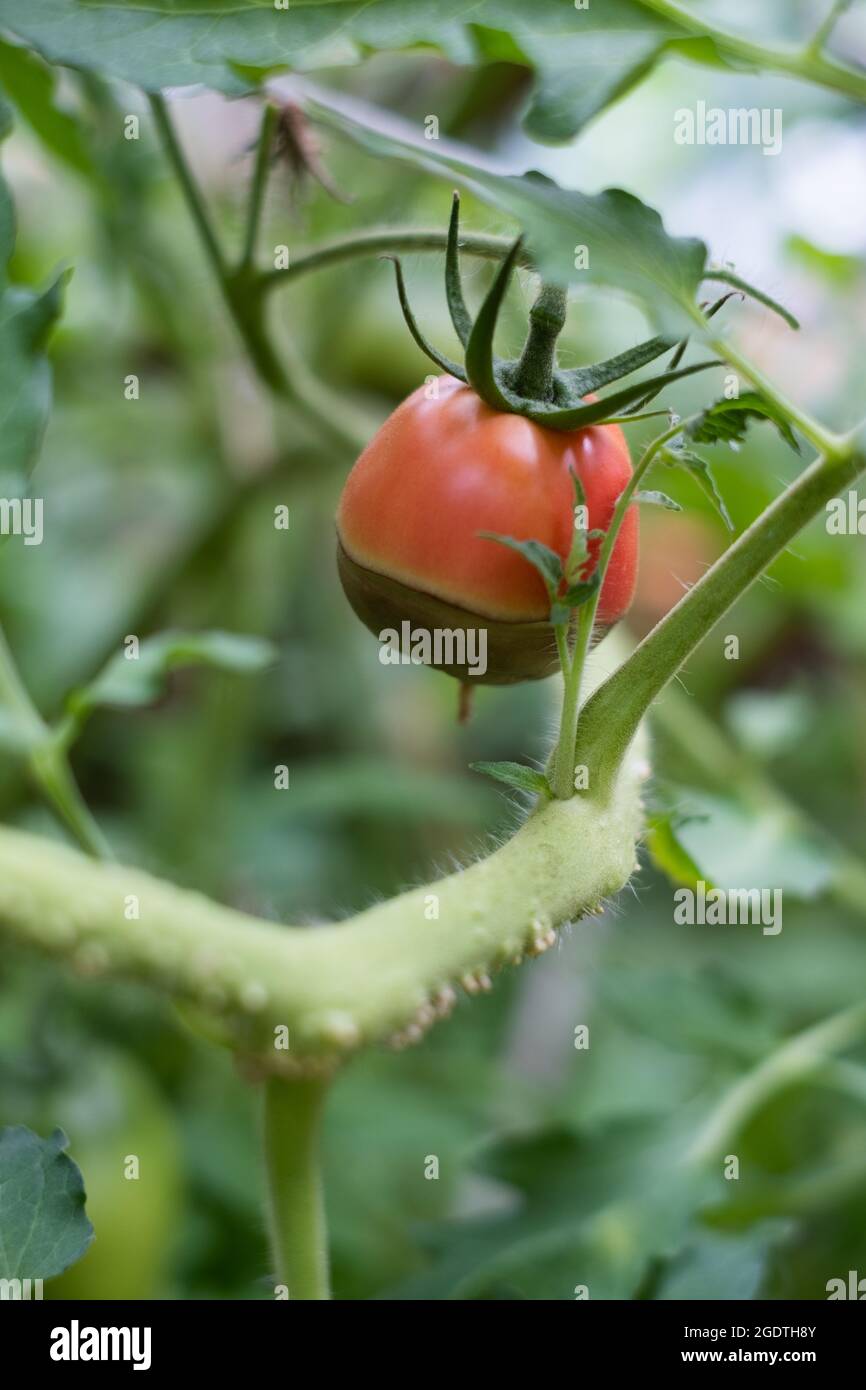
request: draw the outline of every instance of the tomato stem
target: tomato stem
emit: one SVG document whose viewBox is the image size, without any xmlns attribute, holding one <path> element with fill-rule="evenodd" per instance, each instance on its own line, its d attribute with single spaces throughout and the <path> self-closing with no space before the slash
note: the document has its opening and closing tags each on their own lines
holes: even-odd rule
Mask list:
<svg viewBox="0 0 866 1390">
<path fill-rule="evenodd" d="M 565 686 L 559 737 L 555 753 L 553 783 L 556 796 L 566 800 L 574 794 L 575 749 L 579 720 L 580 696 L 585 666 L 606 571 L 623 521 L 639 484 L 663 446 L 683 430 L 684 422 L 678 421 L 648 445 L 634 469 L 627 485 L 617 500 L 612 517 L 601 544 L 596 570 L 599 576 L 599 583 L 594 593 L 579 610 L 574 649 L 571 659 L 560 650 Z M 559 643 L 559 628 L 556 636 Z"/>
<path fill-rule="evenodd" d="M 22 751 L 26 757 L 30 773 L 60 821 L 69 829 L 85 852 L 95 858 L 111 859 L 111 849 L 83 799 L 69 765 L 62 736 L 45 723 L 26 689 L 0 626 L 0 710 L 7 710 L 22 737 Z"/>
<path fill-rule="evenodd" d="M 556 356 L 556 341 L 565 324 L 567 307 L 567 290 L 553 283 L 544 283 L 529 313 L 530 329 L 513 379 L 513 388 L 517 395 L 529 400 L 550 401 L 553 397 Z"/>
<path fill-rule="evenodd" d="M 320 1129 L 328 1087 L 327 1079 L 288 1079 L 272 1077 L 265 1082 L 264 1107 L 264 1143 L 267 1175 L 270 1234 L 277 1282 L 285 1286 L 290 1299 L 323 1300 L 330 1299 L 326 1221 L 320 1159 Z"/>
</svg>

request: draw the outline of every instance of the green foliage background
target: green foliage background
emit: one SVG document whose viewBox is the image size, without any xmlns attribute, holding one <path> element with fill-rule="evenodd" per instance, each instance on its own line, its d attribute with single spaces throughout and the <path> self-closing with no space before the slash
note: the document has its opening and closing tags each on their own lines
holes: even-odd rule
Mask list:
<svg viewBox="0 0 866 1390">
<path fill-rule="evenodd" d="M 634 890 L 539 961 L 507 975 L 405 1055 L 365 1055 L 337 1082 L 327 1118 L 327 1184 L 337 1297 L 569 1299 L 582 1283 L 598 1298 L 824 1298 L 827 1280 L 866 1266 L 866 1054 L 855 1050 L 772 1091 L 736 1137 L 740 1181 L 680 1182 L 677 1161 L 723 1098 L 791 1035 L 861 1001 L 866 971 L 866 898 L 830 891 L 836 844 L 866 856 L 866 617 L 863 537 L 834 538 L 816 523 L 735 610 L 741 660 L 725 661 L 718 633 L 690 664 L 684 682 L 700 711 L 727 730 L 746 763 L 706 760 L 670 718 L 656 733 L 652 850 L 680 882 L 764 873 L 787 886 L 783 932 L 675 925 L 671 882 L 644 852 Z M 73 756 L 85 797 L 121 858 L 270 918 L 311 922 L 341 916 L 480 849 L 516 823 L 515 805 L 467 769 L 470 761 L 544 758 L 556 704 L 550 683 L 478 692 L 473 722 L 457 727 L 453 685 L 430 671 L 383 667 L 338 590 L 332 516 L 350 460 L 254 382 L 157 146 L 141 92 L 97 75 L 50 68 L 8 43 L 0 49 L 0 79 L 16 117 L 3 159 L 19 222 L 11 282 L 44 290 L 70 265 L 65 311 L 51 341 L 55 397 L 34 489 L 45 501 L 45 544 L 27 549 L 14 537 L 0 547 L 0 614 L 30 691 L 46 715 L 94 678 L 128 635 L 223 629 L 272 642 L 277 658 L 260 671 L 182 670 L 152 707 L 95 711 Z M 562 6 L 489 5 L 469 23 L 458 5 L 424 5 L 424 32 L 406 32 L 406 6 L 299 6 L 295 22 L 312 26 L 308 59 L 331 85 L 416 121 L 438 112 L 442 129 L 520 167 L 537 165 L 587 192 L 618 181 L 664 211 L 677 206 L 677 231 L 708 234 L 695 201 L 719 188 L 776 254 L 773 291 L 804 320 L 799 339 L 756 306 L 736 311 L 770 371 L 825 419 L 846 426 L 863 410 L 864 240 L 841 249 L 780 220 L 760 193 L 760 149 L 702 151 L 714 180 L 697 179 L 697 152 L 672 143 L 671 110 L 690 103 L 784 105 L 786 140 L 812 128 L 829 151 L 863 129 L 863 111 L 817 87 L 741 74 L 708 47 L 660 62 L 640 86 L 630 86 L 670 37 L 646 7 L 620 0 L 596 32 L 595 90 L 570 80 L 579 59 L 556 35 Z M 5 953 L 0 963 L 0 1123 L 66 1133 L 85 1180 L 95 1239 L 87 1254 L 47 1290 L 58 1297 L 272 1297 L 263 1221 L 255 1091 L 166 1005 L 137 987 L 81 981 L 38 960 Z M 222 5 L 239 41 L 203 67 L 194 35 L 219 3 L 141 5 L 168 13 L 146 42 L 132 39 L 140 10 L 51 0 L 37 8 L 1 0 L 0 23 L 58 58 L 153 86 L 195 80 L 231 92 L 287 55 L 269 46 L 275 15 Z M 388 269 L 373 258 L 332 268 L 274 294 L 276 331 L 345 404 L 375 423 L 424 377 L 428 366 L 404 333 Z M 305 246 L 365 225 L 446 225 L 448 185 L 327 133 L 322 154 L 347 206 L 275 169 L 261 245 Z M 686 515 L 644 514 L 644 582 L 632 625 L 640 632 L 726 543 L 713 508 L 688 479 L 664 478 Z M 255 105 L 201 94 L 174 105 L 190 157 L 230 239 L 239 241 Z M 717 478 L 738 529 L 803 465 L 766 426 L 738 452 L 711 447 Z M 636 304 L 598 290 L 578 296 L 563 345 L 567 366 L 620 350 L 648 330 Z M 416 313 L 434 339 L 452 352 L 438 256 L 406 258 Z M 0 817 L 48 835 L 57 833 L 9 749 L 0 758 Z M 781 828 L 767 799 L 743 796 L 755 772 L 790 798 L 808 819 Z M 511 234 L 514 224 L 470 196 L 463 210 L 468 229 Z M 526 278 L 511 296 L 502 336 L 516 349 L 531 290 Z M 324 11 L 365 10 L 365 25 L 337 50 Z M 810 6 L 766 7 L 777 33 L 803 28 Z M 683 382 L 670 397 L 680 410 L 700 408 L 706 386 Z M 50 17 L 76 8 L 85 19 L 62 43 Z M 491 267 L 473 262 L 466 279 L 476 301 Z M 274 765 L 291 767 L 291 791 L 273 791 Z M 140 1156 L 140 1181 L 119 1179 L 127 1154 Z M 582 122 L 626 88 L 627 97 L 585 130 Z M 125 114 L 141 115 L 141 140 L 123 139 Z M 278 504 L 291 509 L 290 532 L 273 529 Z M 124 378 L 140 377 L 140 400 L 124 399 Z M 577 1025 L 589 1024 L 590 1049 L 574 1049 Z M 654 131 L 651 159 L 630 147 Z M 439 1157 L 439 1181 L 425 1179 L 427 1156 Z M 532 139 L 571 138 L 555 152 Z"/>
</svg>

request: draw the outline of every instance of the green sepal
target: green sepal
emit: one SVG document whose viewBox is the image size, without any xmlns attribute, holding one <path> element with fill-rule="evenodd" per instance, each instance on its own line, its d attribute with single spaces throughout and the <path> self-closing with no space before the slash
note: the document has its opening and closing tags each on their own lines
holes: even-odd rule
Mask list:
<svg viewBox="0 0 866 1390">
<path fill-rule="evenodd" d="M 515 262 L 522 246 L 523 237 L 519 237 L 502 263 L 484 301 L 470 333 L 465 352 L 466 375 L 473 388 L 491 408 L 515 414 L 517 398 L 504 390 L 496 370 L 496 361 L 493 350 L 493 339 L 498 316 Z"/>
<path fill-rule="evenodd" d="M 667 337 L 656 336 L 609 359 L 586 367 L 557 372 L 557 381 L 566 385 L 571 396 L 579 398 L 629 374 L 659 357 L 674 345 L 674 340 Z"/>
<path fill-rule="evenodd" d="M 394 261 L 399 299 L 404 318 L 410 333 L 418 346 L 440 369 L 465 383 L 467 379 L 464 369 L 433 347 L 422 334 L 409 304 L 400 261 L 395 257 L 386 257 Z"/>
<path fill-rule="evenodd" d="M 628 405 L 639 398 L 645 403 L 674 381 L 721 364 L 718 359 L 710 359 L 633 384 L 599 401 L 571 409 L 559 409 L 555 407 L 541 408 L 524 412 L 528 418 L 549 428 L 560 430 L 573 430 L 620 416 Z"/>
<path fill-rule="evenodd" d="M 553 794 L 549 782 L 543 773 L 519 763 L 508 761 L 481 761 L 470 764 L 471 769 L 522 791 L 543 796 L 549 799 Z"/>
<path fill-rule="evenodd" d="M 459 194 L 454 191 L 451 216 L 449 225 L 445 265 L 445 283 L 447 304 L 452 323 L 459 340 L 465 349 L 472 331 L 472 321 L 464 299 L 459 266 Z"/>
</svg>

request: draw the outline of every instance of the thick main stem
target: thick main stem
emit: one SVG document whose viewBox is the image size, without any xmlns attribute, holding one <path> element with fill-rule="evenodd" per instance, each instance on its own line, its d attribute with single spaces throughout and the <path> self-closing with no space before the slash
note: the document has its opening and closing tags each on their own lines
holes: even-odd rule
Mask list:
<svg viewBox="0 0 866 1390">
<path fill-rule="evenodd" d="M 828 501 L 857 478 L 866 466 L 866 454 L 852 448 L 818 459 L 747 529 L 640 644 L 632 655 L 587 703 L 580 716 L 576 759 L 590 768 L 590 783 L 596 792 L 605 792 L 611 785 L 628 744 L 653 700 L 722 616 L 805 525 L 823 509 Z"/>
<path fill-rule="evenodd" d="M 268 1190 L 269 1227 L 277 1282 L 286 1287 L 289 1299 L 326 1300 L 330 1298 L 326 1219 L 320 1163 L 320 1129 L 328 1082 L 320 1079 L 286 1079 L 272 1077 L 265 1082 L 264 1107 L 264 1140 Z"/>
</svg>

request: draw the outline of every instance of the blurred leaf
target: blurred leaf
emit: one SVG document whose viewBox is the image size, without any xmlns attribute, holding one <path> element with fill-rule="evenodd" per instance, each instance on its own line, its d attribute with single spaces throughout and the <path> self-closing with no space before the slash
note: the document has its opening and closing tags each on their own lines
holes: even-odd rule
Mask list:
<svg viewBox="0 0 866 1390">
<path fill-rule="evenodd" d="M 815 898 L 828 886 L 834 872 L 831 854 L 818 840 L 809 837 L 781 811 L 755 808 L 690 789 L 682 793 L 677 821 L 671 827 L 676 840 L 694 862 L 708 886 L 748 889 L 757 888 L 780 889 L 794 897 Z"/>
<path fill-rule="evenodd" d="M 510 761 L 490 762 L 481 761 L 469 764 L 473 770 L 523 791 L 541 795 L 550 796 L 552 791 L 544 774 L 525 765 Z"/>
<path fill-rule="evenodd" d="M 93 1236 L 92 1227 L 85 1212 L 85 1192 L 80 1170 L 64 1152 L 68 1141 L 60 1129 L 44 1140 L 23 1126 L 11 1126 L 0 1131 L 0 1278 L 48 1279 L 60 1273 L 84 1254 Z"/>
<path fill-rule="evenodd" d="M 784 1235 L 786 1228 L 777 1223 L 767 1223 L 745 1233 L 736 1235 L 723 1235 L 712 1232 L 702 1232 L 672 1264 L 662 1278 L 653 1295 L 655 1300 L 752 1300 L 759 1297 L 773 1251 Z"/>
<path fill-rule="evenodd" d="M 245 88 L 239 70 L 306 69 L 358 61 L 372 51 L 432 45 L 453 62 L 464 65 L 481 60 L 525 64 L 535 70 L 536 84 L 525 125 L 535 139 L 563 141 L 647 74 L 674 40 L 677 52 L 704 62 L 723 63 L 714 45 L 632 0 L 605 0 L 579 11 L 566 0 L 534 0 L 530 10 L 522 0 L 430 0 L 422 6 L 411 0 L 377 0 L 376 4 L 292 3 L 274 19 L 274 0 L 64 0 L 3 0 L 2 22 L 54 60 L 128 79 L 150 89 L 199 83 L 233 93 Z"/>
<path fill-rule="evenodd" d="M 744 690 L 736 693 L 725 705 L 725 719 L 740 745 L 760 761 L 767 761 L 797 744 L 805 735 L 812 718 L 812 705 L 806 693 L 796 690 Z"/>
<path fill-rule="evenodd" d="M 698 969 L 660 967 L 608 967 L 602 970 L 599 985 L 601 1003 L 639 1032 L 687 1053 L 699 1052 L 711 1058 L 724 1057 L 752 1065 L 778 1043 L 778 1033 L 763 1015 L 759 1003 L 743 985 L 730 979 L 722 969 L 713 967 Z"/>
<path fill-rule="evenodd" d="M 529 1137 L 505 1140 L 482 1157 L 482 1172 L 515 1191 L 519 1199 L 514 1209 L 491 1217 L 448 1223 L 430 1232 L 430 1243 L 436 1257 L 429 1270 L 391 1293 L 391 1297 L 464 1299 L 487 1298 L 574 1300 L 578 1286 L 587 1285 L 590 1299 L 634 1299 L 657 1260 L 677 1252 L 695 1215 L 716 1189 L 717 1180 L 683 1165 L 683 1136 L 652 1121 L 632 1120 L 579 1136 L 561 1129 L 546 1130 Z"/>
<path fill-rule="evenodd" d="M 0 85 L 42 142 L 57 158 L 77 172 L 93 177 L 97 173 L 80 124 L 73 115 L 59 107 L 55 101 L 56 73 L 39 58 L 24 48 L 0 41 Z"/>
<path fill-rule="evenodd" d="M 37 455 L 49 414 L 51 401 L 51 370 L 42 350 L 61 309 L 62 292 L 68 276 L 64 273 L 46 290 L 39 293 L 9 284 L 7 267 L 14 249 L 15 223 L 12 201 L 4 180 L 0 174 L 0 487 L 7 498 L 23 496 L 29 471 Z M 8 135 L 11 124 L 8 109 L 0 97 L 0 141 Z"/>
<path fill-rule="evenodd" d="M 71 693 L 66 701 L 69 710 L 79 722 L 100 706 L 136 707 L 149 704 L 163 692 L 168 675 L 178 668 L 203 665 L 222 670 L 244 673 L 261 671 L 275 660 L 275 650 L 271 643 L 257 637 L 217 631 L 202 633 L 166 633 L 144 640 L 140 645 L 137 657 L 133 658 L 122 652 L 115 655 L 92 683 Z"/>
<path fill-rule="evenodd" d="M 796 452 L 800 453 L 800 447 L 786 415 L 776 404 L 767 400 L 756 391 L 748 391 L 733 399 L 720 399 L 704 410 L 695 422 L 686 428 L 688 433 L 697 443 L 721 443 L 738 444 L 744 441 L 749 424 L 755 420 L 769 420 L 774 424 L 783 440 Z"/>
</svg>

